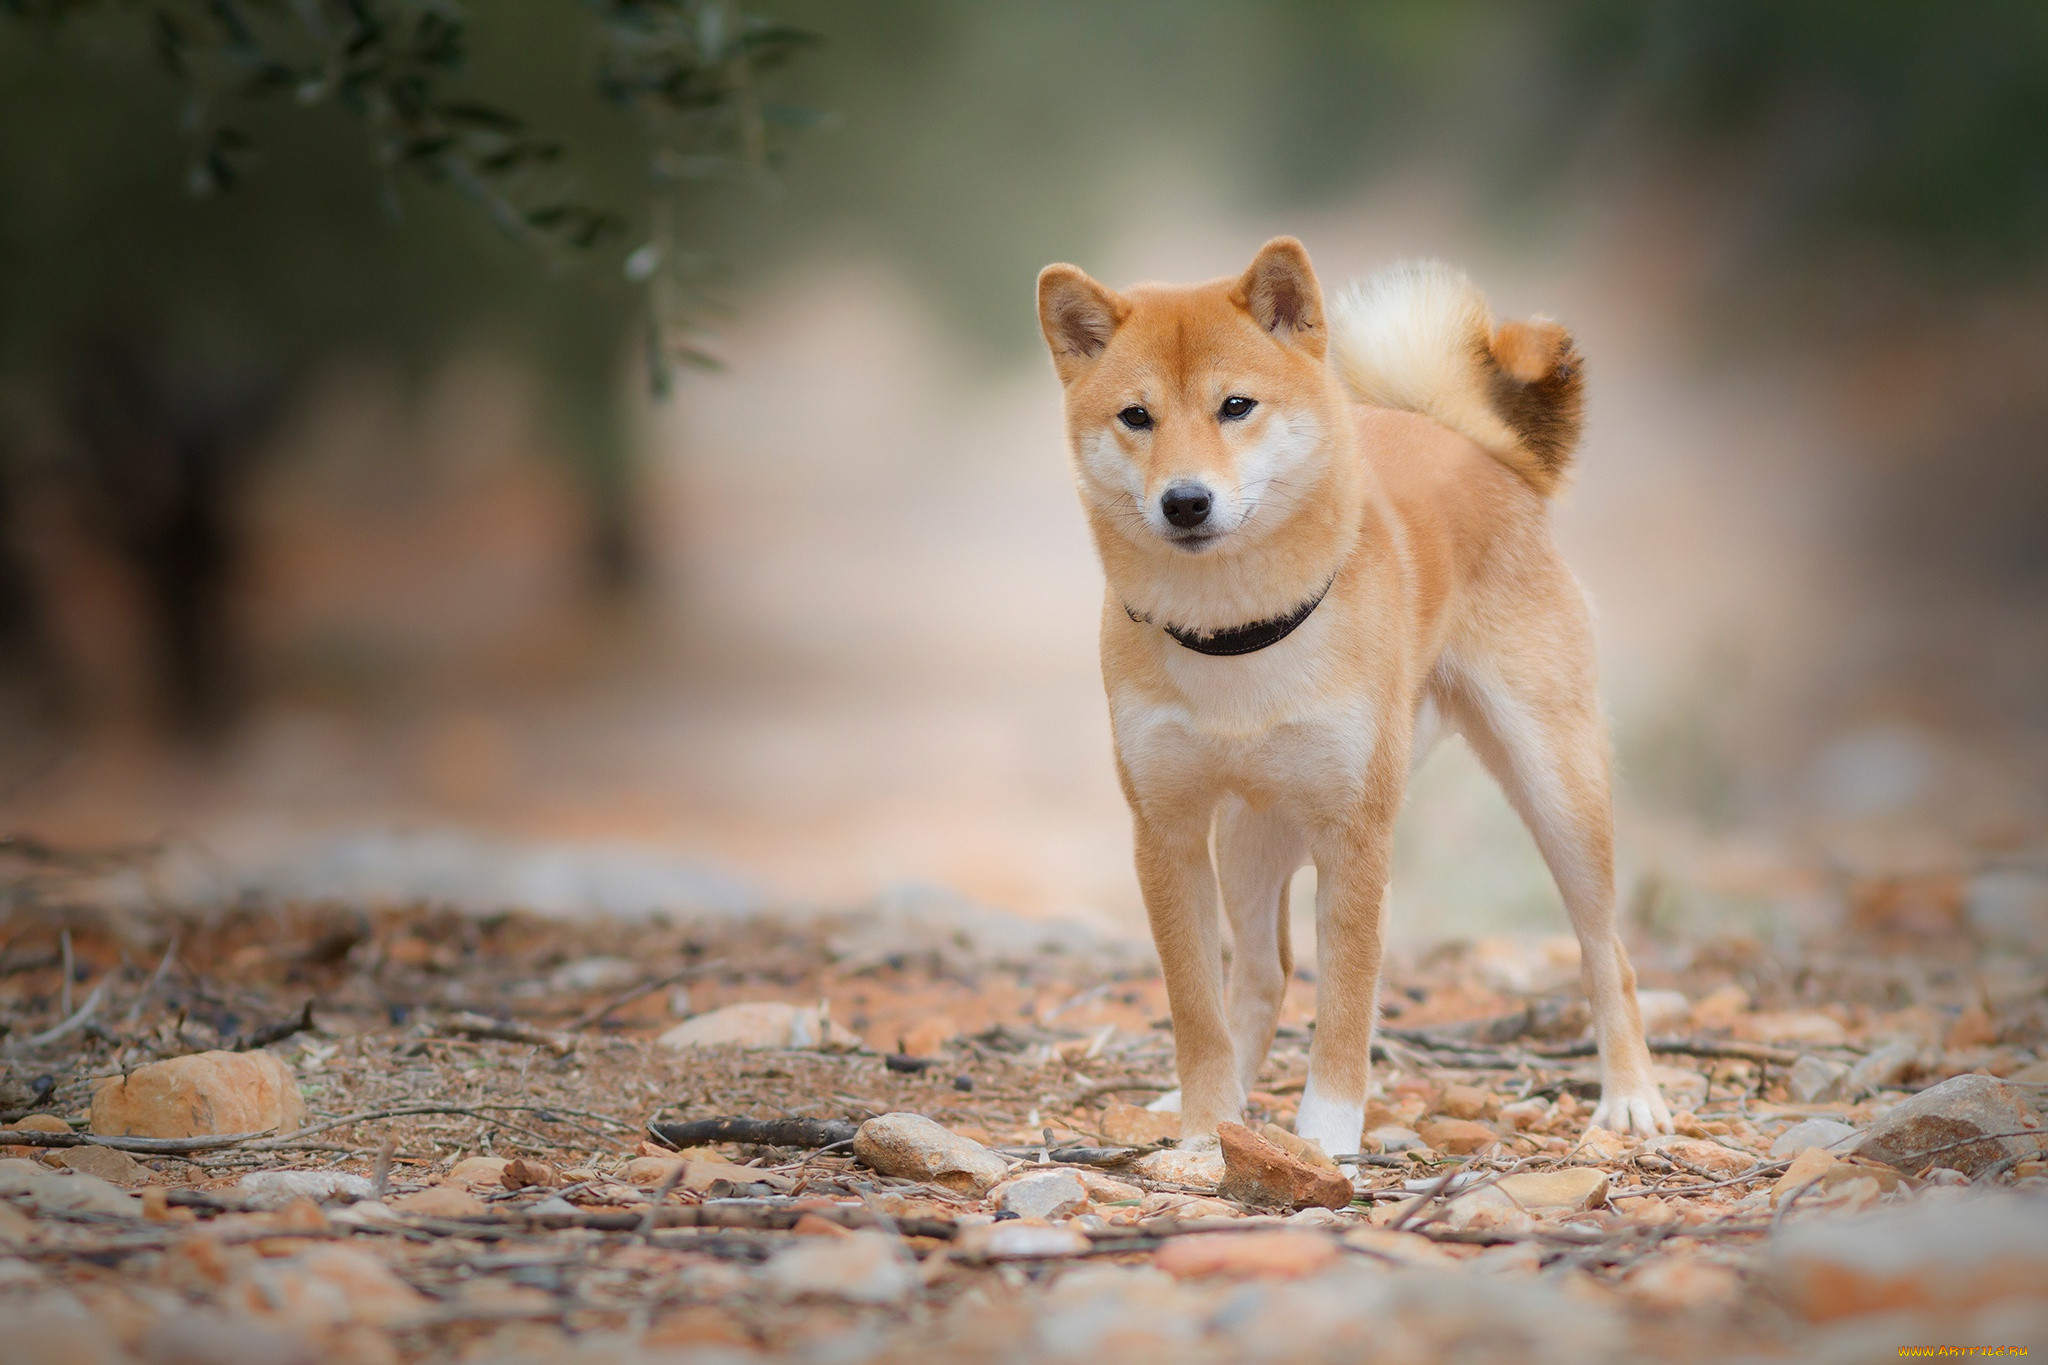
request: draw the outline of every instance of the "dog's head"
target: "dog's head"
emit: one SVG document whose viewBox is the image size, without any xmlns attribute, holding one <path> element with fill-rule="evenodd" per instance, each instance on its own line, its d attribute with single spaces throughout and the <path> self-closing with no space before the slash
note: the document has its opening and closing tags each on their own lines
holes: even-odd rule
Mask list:
<svg viewBox="0 0 2048 1365">
<path fill-rule="evenodd" d="M 1265 538 L 1318 490 L 1339 410 L 1326 363 L 1327 339 L 1322 295 L 1306 251 L 1293 237 L 1268 241 L 1242 276 L 1191 286 L 1141 286 L 1114 293 L 1071 264 L 1049 265 L 1037 279 L 1040 322 L 1065 391 L 1067 423 L 1082 495 L 1101 532 L 1182 554 L 1227 553 Z"/>
</svg>

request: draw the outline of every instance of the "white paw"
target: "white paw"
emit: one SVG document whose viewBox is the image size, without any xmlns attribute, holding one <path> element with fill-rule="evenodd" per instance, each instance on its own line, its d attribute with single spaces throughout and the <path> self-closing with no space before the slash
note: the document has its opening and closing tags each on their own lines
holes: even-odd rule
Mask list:
<svg viewBox="0 0 2048 1365">
<path fill-rule="evenodd" d="M 1294 1124 L 1297 1136 L 1320 1143 L 1326 1154 L 1334 1156 L 1358 1153 L 1364 1114 L 1364 1104 L 1347 1104 L 1330 1100 L 1320 1095 L 1312 1079 L 1305 1089 Z"/>
<path fill-rule="evenodd" d="M 1623 1135 L 1633 1134 L 1646 1137 L 1674 1132 L 1671 1113 L 1659 1090 L 1653 1084 L 1635 1090 L 1615 1090 L 1603 1085 L 1602 1098 L 1590 1118 L 1590 1126 L 1604 1128 Z"/>
<path fill-rule="evenodd" d="M 1180 1113 L 1182 1108 L 1182 1089 L 1175 1088 L 1156 1099 L 1146 1106 L 1148 1111 L 1162 1113 Z"/>
</svg>

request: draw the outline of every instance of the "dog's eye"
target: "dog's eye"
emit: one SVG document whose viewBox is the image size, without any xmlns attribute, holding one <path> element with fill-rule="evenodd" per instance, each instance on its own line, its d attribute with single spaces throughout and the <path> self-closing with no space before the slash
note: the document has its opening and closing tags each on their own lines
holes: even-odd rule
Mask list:
<svg viewBox="0 0 2048 1365">
<path fill-rule="evenodd" d="M 1225 399 L 1220 408 L 1220 417 L 1225 420 L 1236 420 L 1244 418 L 1257 406 L 1256 400 L 1243 396 L 1233 395 Z"/>
<path fill-rule="evenodd" d="M 1149 429 L 1153 424 L 1152 417 L 1144 407 L 1133 405 L 1122 410 L 1118 415 L 1120 421 L 1128 428 L 1134 430 Z"/>
</svg>

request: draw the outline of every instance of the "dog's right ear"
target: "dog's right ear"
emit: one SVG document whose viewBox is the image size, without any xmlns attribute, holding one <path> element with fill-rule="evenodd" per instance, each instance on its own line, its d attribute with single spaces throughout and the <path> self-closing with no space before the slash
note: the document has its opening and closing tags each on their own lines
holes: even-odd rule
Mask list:
<svg viewBox="0 0 2048 1365">
<path fill-rule="evenodd" d="M 1072 264 L 1053 264 L 1041 271 L 1037 281 L 1039 317 L 1044 335 L 1063 383 L 1071 383 L 1099 356 L 1129 312 L 1128 304 Z"/>
</svg>

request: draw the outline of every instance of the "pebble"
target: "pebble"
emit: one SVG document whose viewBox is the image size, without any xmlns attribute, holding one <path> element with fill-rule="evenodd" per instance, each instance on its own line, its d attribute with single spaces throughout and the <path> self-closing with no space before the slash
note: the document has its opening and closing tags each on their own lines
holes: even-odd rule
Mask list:
<svg viewBox="0 0 2048 1365">
<path fill-rule="evenodd" d="M 1219 1199 L 1170 1191 L 1154 1191 L 1144 1195 L 1137 1210 L 1140 1217 L 1166 1216 L 1182 1219 L 1219 1218 L 1241 1218 L 1246 1216 L 1237 1205 Z"/>
<path fill-rule="evenodd" d="M 909 1298 L 920 1283 L 916 1267 L 901 1252 L 899 1240 L 880 1231 L 860 1231 L 845 1237 L 812 1237 L 778 1254 L 768 1263 L 766 1278 L 771 1288 L 785 1297 L 826 1297 L 866 1304 L 897 1304 Z"/>
<path fill-rule="evenodd" d="M 286 1171 L 255 1171 L 243 1176 L 234 1188 L 249 1202 L 263 1208 L 280 1208 L 298 1199 L 309 1199 L 317 1203 L 350 1203 L 371 1198 L 375 1192 L 372 1180 L 360 1175 L 328 1171 Z"/>
<path fill-rule="evenodd" d="M 1353 1196 L 1352 1184 L 1326 1158 L 1320 1166 L 1288 1152 L 1275 1142 L 1254 1133 L 1242 1125 L 1225 1123 L 1218 1130 L 1225 1169 L 1219 1193 L 1247 1204 L 1295 1209 L 1313 1206 L 1335 1209 L 1348 1206 Z"/>
<path fill-rule="evenodd" d="M 1102 1133 L 1110 1142 L 1121 1145 L 1148 1146 L 1167 1139 L 1177 1140 L 1181 1133 L 1180 1115 L 1176 1113 L 1158 1113 L 1127 1103 L 1112 1103 L 1105 1111 L 1101 1120 Z"/>
<path fill-rule="evenodd" d="M 1673 1135 L 1660 1135 L 1643 1142 L 1642 1151 L 1658 1153 L 1694 1174 L 1704 1174 L 1716 1179 L 1730 1178 L 1750 1170 L 1757 1162 L 1753 1156 L 1710 1140 Z"/>
<path fill-rule="evenodd" d="M 1435 1149 L 1457 1155 L 1466 1155 L 1478 1152 L 1499 1142 L 1501 1137 L 1490 1125 L 1468 1120 L 1448 1118 L 1423 1120 L 1415 1130 L 1424 1143 Z"/>
<path fill-rule="evenodd" d="M 1847 1150 L 1847 1140 L 1855 1137 L 1857 1130 L 1849 1124 L 1825 1118 L 1812 1118 L 1795 1124 L 1778 1135 L 1772 1142 L 1769 1153 L 1774 1160 L 1794 1157 L 1806 1149 L 1816 1147 L 1834 1150 Z"/>
<path fill-rule="evenodd" d="M 451 1183 L 434 1186 L 388 1200 L 388 1205 L 394 1212 L 421 1217 L 454 1218 L 482 1216 L 487 1210 L 483 1202 L 465 1188 Z"/>
<path fill-rule="evenodd" d="M 102 1213 L 131 1218 L 141 1218 L 141 1200 L 108 1182 L 90 1175 L 56 1171 L 27 1159 L 0 1159 L 0 1197 L 13 1198 L 40 1212 L 69 1212 Z"/>
<path fill-rule="evenodd" d="M 1788 1071 L 1786 1083 L 1788 1094 L 1794 1103 L 1805 1104 L 1826 1103 L 1841 1097 L 1851 1069 L 1848 1065 L 1807 1054 L 1799 1057 Z"/>
<path fill-rule="evenodd" d="M 1396 1124 L 1385 1124 L 1372 1129 L 1364 1135 L 1372 1143 L 1376 1143 L 1379 1152 L 1396 1153 L 1417 1149 L 1426 1145 L 1421 1136 L 1411 1128 Z"/>
<path fill-rule="evenodd" d="M 1089 1191 L 1078 1176 L 1067 1170 L 1047 1170 L 1014 1177 L 993 1188 L 989 1195 L 999 1210 L 1014 1213 L 1025 1219 L 1050 1220 L 1068 1217 L 1086 1211 L 1090 1202 Z"/>
<path fill-rule="evenodd" d="M 1590 1160 L 1607 1162 L 1619 1160 L 1635 1150 L 1635 1144 L 1630 1138 L 1602 1127 L 1594 1126 L 1586 1129 L 1578 1144 L 1573 1149 L 1574 1154 Z"/>
<path fill-rule="evenodd" d="M 290 1257 L 258 1260 L 235 1286 L 244 1310 L 258 1317 L 277 1316 L 300 1325 L 338 1325 L 357 1321 L 383 1325 L 423 1313 L 432 1303 L 397 1276 L 382 1260 L 365 1251 L 337 1245 L 317 1247 Z"/>
<path fill-rule="evenodd" d="M 1606 1203 L 1609 1185 L 1607 1173 L 1595 1167 L 1581 1166 L 1545 1172 L 1524 1172 L 1503 1177 L 1495 1186 L 1525 1209 L 1581 1211 L 1599 1207 Z"/>
<path fill-rule="evenodd" d="M 1969 1309 L 2006 1299 L 2037 1299 L 2048 1280 L 2048 1201 L 2011 1195 L 1958 1193 L 1936 1201 L 1915 1201 L 1901 1207 L 1848 1218 L 1817 1219 L 1790 1225 L 1770 1244 L 1770 1280 L 1774 1290 L 1807 1319 L 1825 1321 L 1871 1313 Z"/>
<path fill-rule="evenodd" d="M 1155 1256 L 1154 1265 L 1179 1279 L 1216 1277 L 1293 1277 L 1311 1274 L 1328 1266 L 1339 1254 L 1338 1242 L 1329 1236 L 1315 1232 L 1275 1229 L 1201 1234 L 1172 1238 Z"/>
<path fill-rule="evenodd" d="M 511 1164 L 506 1158 L 476 1156 L 465 1159 L 455 1164 L 446 1177 L 446 1182 L 472 1189 L 483 1188 L 502 1188 L 505 1169 Z"/>
<path fill-rule="evenodd" d="M 833 1028 L 823 1006 L 803 1007 L 782 1002 L 762 1001 L 735 1004 L 694 1016 L 659 1035 L 657 1043 L 674 1051 L 713 1046 L 735 1046 L 748 1049 L 801 1049 L 818 1047 L 826 1041 Z"/>
<path fill-rule="evenodd" d="M 1917 1062 L 1920 1049 L 1918 1043 L 1909 1039 L 1895 1039 L 1874 1050 L 1852 1066 L 1844 1086 L 1845 1097 L 1853 1099 L 1899 1086 Z"/>
<path fill-rule="evenodd" d="M 2021 1088 L 1988 1076 L 1973 1074 L 1953 1077 L 1898 1104 L 1874 1122 L 1853 1149 L 1856 1155 L 1880 1161 L 1913 1175 L 1931 1161 L 1974 1175 L 2007 1156 L 2033 1156 L 2044 1150 L 2041 1137 L 2015 1137 L 1934 1151 L 1977 1135 L 2040 1129 L 2043 1117 Z"/>
<path fill-rule="evenodd" d="M 1150 1153 L 1137 1159 L 1132 1166 L 1134 1173 L 1144 1178 L 1174 1184 L 1214 1188 L 1224 1178 L 1224 1158 L 1220 1148 L 1213 1150 L 1168 1149 Z"/>
<path fill-rule="evenodd" d="M 992 1223 L 963 1230 L 954 1244 L 954 1254 L 963 1259 L 1022 1260 L 1071 1256 L 1089 1250 L 1091 1243 L 1084 1233 L 1074 1228 L 1018 1219 Z"/>
<path fill-rule="evenodd" d="M 55 1155 L 61 1164 L 72 1171 L 102 1179 L 117 1184 L 139 1184 L 148 1182 L 156 1173 L 124 1152 L 106 1147 L 86 1146 L 58 1150 Z"/>
<path fill-rule="evenodd" d="M 564 1182 L 560 1170 L 548 1162 L 526 1158 L 515 1158 L 507 1164 L 501 1176 L 501 1182 L 504 1188 L 515 1191 L 531 1188 L 544 1188 L 558 1186 Z"/>
<path fill-rule="evenodd" d="M 274 1130 L 283 1135 L 297 1130 L 304 1121 L 304 1102 L 297 1080 L 283 1060 L 265 1050 L 242 1052 L 210 1051 L 154 1062 L 100 1083 L 92 1098 L 90 1126 L 94 1134 L 169 1138 Z"/>
<path fill-rule="evenodd" d="M 1452 1083 L 1445 1087 L 1439 1107 L 1443 1114 L 1462 1120 L 1476 1120 L 1497 1115 L 1500 1110 L 1500 1099 L 1491 1092 L 1471 1085 Z"/>
<path fill-rule="evenodd" d="M 854 1153 L 863 1163 L 886 1175 L 933 1183 L 960 1193 L 982 1196 L 1008 1174 L 1009 1164 L 980 1144 L 953 1132 L 923 1115 L 898 1111 L 863 1122 L 854 1139 Z"/>
</svg>

